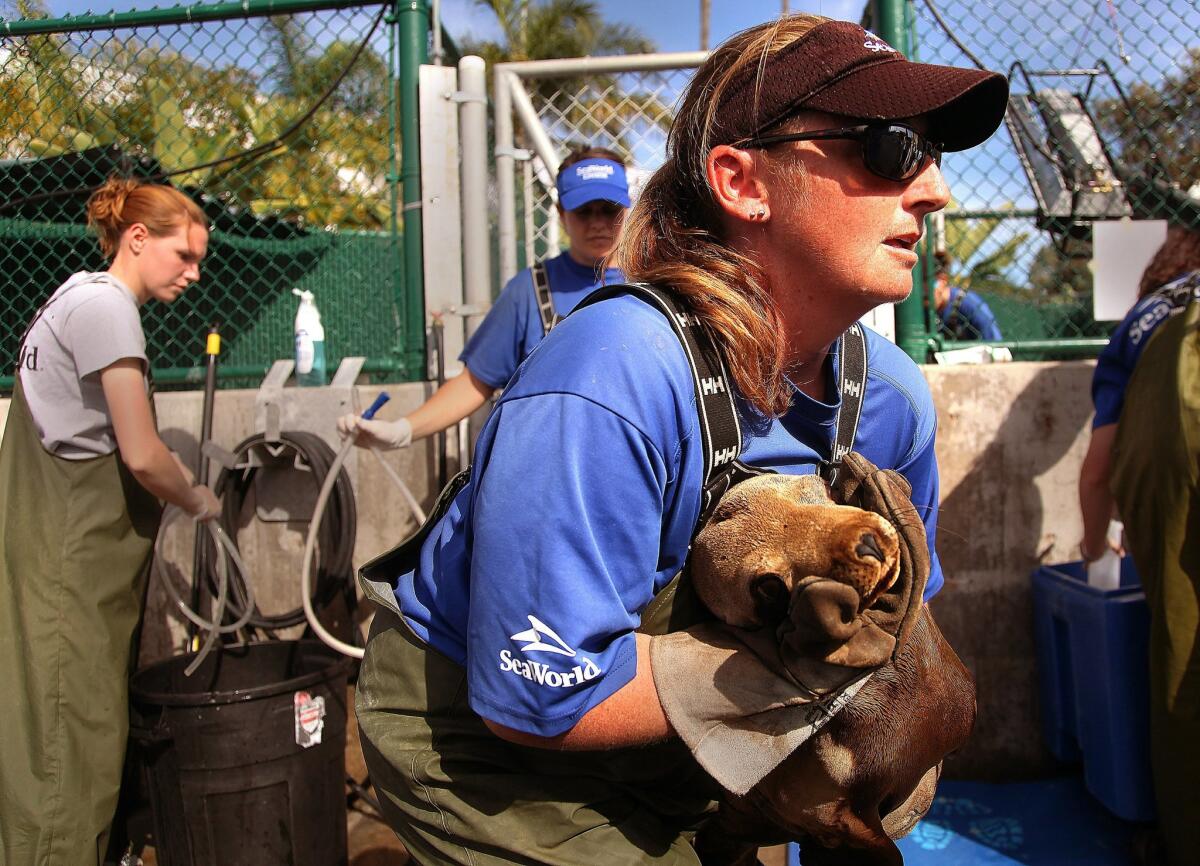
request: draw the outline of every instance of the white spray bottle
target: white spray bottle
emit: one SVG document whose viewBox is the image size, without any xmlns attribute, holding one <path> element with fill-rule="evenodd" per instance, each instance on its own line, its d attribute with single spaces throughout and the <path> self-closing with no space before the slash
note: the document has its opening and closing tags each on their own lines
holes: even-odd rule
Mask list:
<svg viewBox="0 0 1200 866">
<path fill-rule="evenodd" d="M 326 384 L 326 364 L 324 342 L 324 331 L 312 291 L 293 288 L 292 292 L 300 298 L 300 304 L 296 314 L 294 325 L 295 349 L 295 370 L 297 384 L 303 386 L 322 386 Z"/>
</svg>

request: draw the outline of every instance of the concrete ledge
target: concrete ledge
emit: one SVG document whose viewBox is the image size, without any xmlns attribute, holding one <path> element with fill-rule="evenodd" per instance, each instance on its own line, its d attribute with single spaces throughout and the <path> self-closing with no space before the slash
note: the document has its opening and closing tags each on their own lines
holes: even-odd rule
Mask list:
<svg viewBox="0 0 1200 866">
<path fill-rule="evenodd" d="M 947 766 L 949 775 L 996 781 L 1037 776 L 1053 766 L 1041 742 L 1029 576 L 1038 563 L 1073 560 L 1082 533 L 1075 484 L 1089 435 L 1091 362 L 1001 364 L 923 368 L 938 408 L 938 455 L 942 482 L 938 548 L 948 582 L 931 606 L 942 630 L 978 680 L 979 717 L 973 739 Z M 263 609 L 277 612 L 300 604 L 298 587 L 306 521 L 272 524 L 249 521 L 239 530 L 239 545 L 253 571 Z M 356 565 L 392 547 L 417 527 L 404 500 L 368 452 L 359 452 L 348 467 L 357 498 Z M 162 438 L 194 466 L 202 403 L 201 392 L 174 392 L 155 395 Z M 160 585 L 151 585 L 141 663 L 172 654 L 182 646 L 184 627 Z M 214 410 L 213 440 L 230 450 L 254 432 L 254 391 L 219 391 Z M 436 496 L 436 449 L 429 440 L 385 455 L 426 509 Z M 192 529 L 180 523 L 165 537 L 166 569 L 182 582 L 192 569 Z M 393 397 L 380 416 L 393 419 L 417 407 L 432 391 L 430 383 L 385 386 Z M 301 411 L 307 428 L 336 446 L 335 417 Z M 384 386 L 360 386 L 360 405 L 366 407 Z M 288 389 L 288 399 L 321 403 L 308 389 Z M 0 422 L 7 411 L 7 401 L 0 401 Z"/>
</svg>

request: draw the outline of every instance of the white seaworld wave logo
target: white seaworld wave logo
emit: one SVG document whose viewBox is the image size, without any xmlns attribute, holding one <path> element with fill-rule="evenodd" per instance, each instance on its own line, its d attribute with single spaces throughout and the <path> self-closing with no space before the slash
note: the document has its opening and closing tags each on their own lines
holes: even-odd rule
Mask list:
<svg viewBox="0 0 1200 866">
<path fill-rule="evenodd" d="M 582 664 L 576 664 L 571 670 L 564 673 L 553 669 L 545 663 L 516 657 L 506 648 L 499 653 L 500 671 L 517 675 L 536 683 L 556 688 L 572 687 L 596 678 L 602 671 L 592 660 L 585 657 Z M 512 635 L 510 639 L 521 642 L 521 653 L 543 652 L 574 658 L 578 655 L 555 631 L 532 615 L 526 615 L 531 627 Z"/>
</svg>

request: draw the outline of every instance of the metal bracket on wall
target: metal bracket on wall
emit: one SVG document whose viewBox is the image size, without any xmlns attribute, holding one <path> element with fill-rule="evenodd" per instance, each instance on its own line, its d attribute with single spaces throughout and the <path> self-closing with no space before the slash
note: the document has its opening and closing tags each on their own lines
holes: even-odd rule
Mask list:
<svg viewBox="0 0 1200 866">
<path fill-rule="evenodd" d="M 257 428 L 264 431 L 264 439 L 268 442 L 279 442 L 284 413 L 283 396 L 284 387 L 292 375 L 295 365 L 294 360 L 288 359 L 275 360 L 260 385 L 255 400 L 255 423 Z"/>
</svg>

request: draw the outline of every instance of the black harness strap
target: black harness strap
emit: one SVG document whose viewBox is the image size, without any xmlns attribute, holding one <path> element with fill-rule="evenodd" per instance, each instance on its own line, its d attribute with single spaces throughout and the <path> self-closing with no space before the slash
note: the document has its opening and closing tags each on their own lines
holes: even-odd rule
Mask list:
<svg viewBox="0 0 1200 866">
<path fill-rule="evenodd" d="M 838 338 L 839 375 L 838 388 L 840 403 L 831 450 L 830 460 L 821 462 L 819 469 L 822 478 L 831 484 L 835 481 L 843 457 L 853 449 L 854 443 L 864 401 L 867 377 L 867 352 L 865 334 L 861 322 L 856 322 Z"/>
<path fill-rule="evenodd" d="M 962 314 L 961 309 L 966 298 L 966 289 L 960 289 L 958 294 L 954 299 L 946 316 L 944 328 L 955 340 L 968 340 L 974 337 L 967 329 L 971 325 Z M 974 335 L 975 339 L 981 335 Z"/>
<path fill-rule="evenodd" d="M 531 268 L 535 297 L 543 329 L 543 337 L 551 331 L 562 318 L 555 312 L 547 269 L 543 262 L 537 262 Z"/>
<path fill-rule="evenodd" d="M 698 529 L 705 524 L 723 495 L 731 486 L 749 477 L 765 474 L 769 471 L 744 464 L 738 458 L 742 449 L 741 429 L 731 381 L 725 362 L 707 328 L 671 293 L 646 284 L 613 284 L 598 289 L 586 297 L 575 309 L 621 294 L 632 294 L 662 312 L 681 341 L 692 372 L 704 459 L 704 478 Z"/>
</svg>

